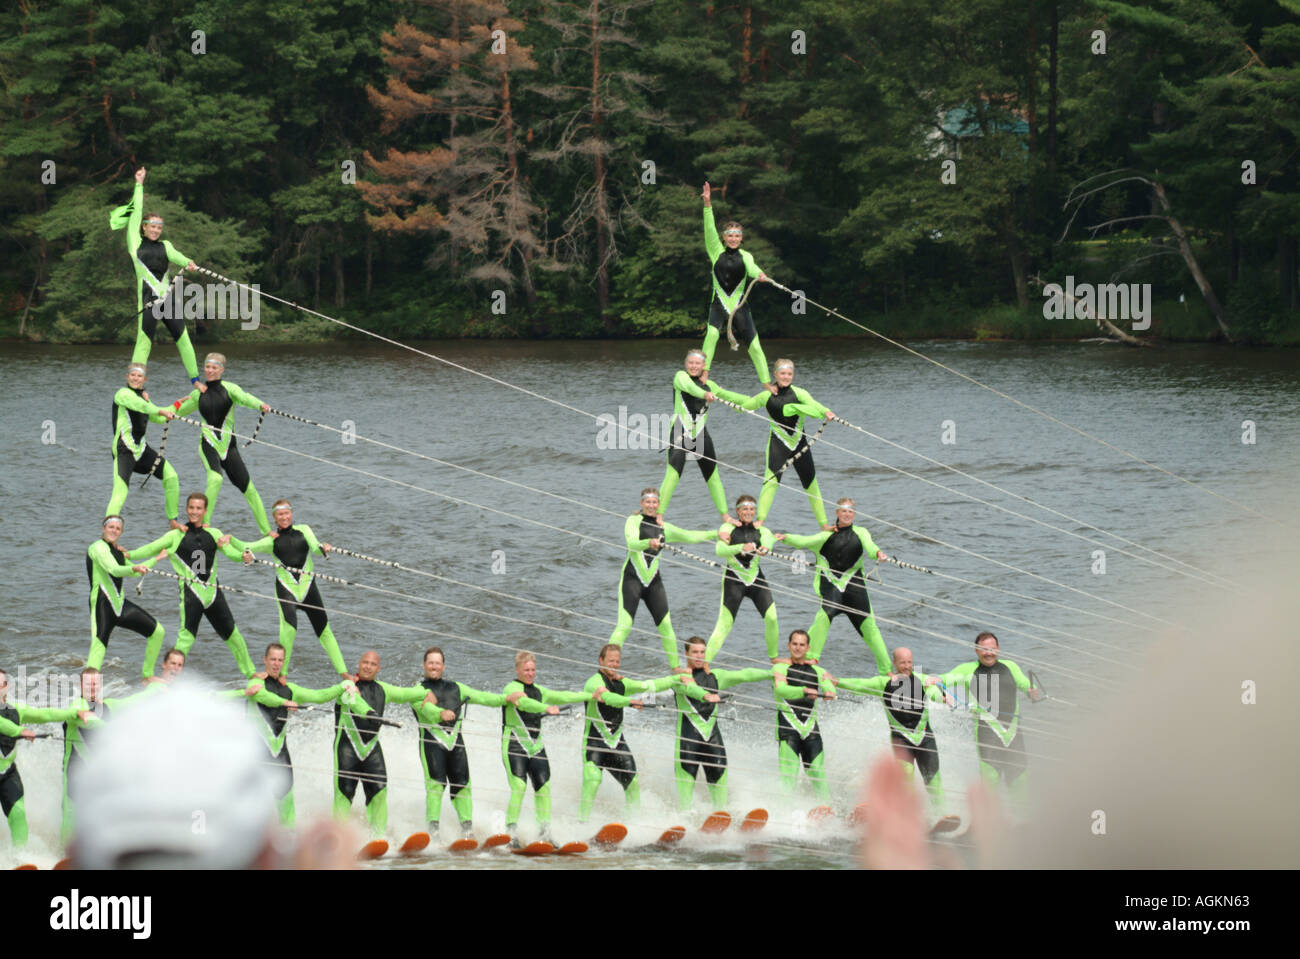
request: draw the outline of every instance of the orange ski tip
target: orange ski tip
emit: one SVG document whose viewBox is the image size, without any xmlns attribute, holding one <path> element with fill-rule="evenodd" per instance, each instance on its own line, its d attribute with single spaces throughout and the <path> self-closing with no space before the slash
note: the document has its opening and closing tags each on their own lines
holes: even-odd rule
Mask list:
<svg viewBox="0 0 1300 959">
<path fill-rule="evenodd" d="M 571 855 L 584 853 L 588 851 L 588 847 L 587 843 L 579 841 L 564 843 L 556 852 L 561 855 Z"/>
<path fill-rule="evenodd" d="M 490 835 L 483 843 L 484 848 L 493 848 L 508 844 L 511 839 L 510 835 L 505 833 Z"/>
<path fill-rule="evenodd" d="M 52 868 L 55 870 L 67 870 L 72 869 L 72 864 L 71 859 L 65 858 L 56 862 Z"/>
<path fill-rule="evenodd" d="M 767 810 L 760 808 L 756 808 L 747 813 L 740 827 L 742 832 L 752 832 L 761 829 L 767 824 L 769 817 Z"/>
<path fill-rule="evenodd" d="M 686 834 L 686 829 L 682 826 L 673 826 L 663 832 L 659 838 L 658 842 L 662 844 L 669 844 L 677 842 L 684 838 Z"/>
<path fill-rule="evenodd" d="M 409 854 L 421 851 L 427 847 L 431 840 L 430 834 L 426 832 L 420 831 L 412 834 L 403 842 L 400 848 L 400 852 L 404 854 Z"/>
<path fill-rule="evenodd" d="M 554 852 L 555 848 L 552 844 L 547 842 L 538 841 L 529 844 L 519 849 L 513 850 L 514 853 L 527 856 L 543 856 Z"/>
<path fill-rule="evenodd" d="M 623 840 L 627 835 L 628 831 L 626 826 L 618 823 L 610 823 L 602 827 L 596 834 L 594 839 L 596 843 L 610 845 L 615 844 Z"/>
<path fill-rule="evenodd" d="M 14 871 L 38 870 L 38 866 L 34 864 L 28 863 L 27 864 L 23 864 L 13 867 Z"/>
<path fill-rule="evenodd" d="M 832 807 L 825 805 L 815 807 L 808 812 L 808 820 L 816 822 L 822 822 L 832 817 L 833 813 Z"/>
<path fill-rule="evenodd" d="M 704 822 L 700 828 L 701 832 L 713 834 L 725 831 L 731 825 L 731 818 L 729 814 L 724 811 L 714 811 Z"/>
<path fill-rule="evenodd" d="M 467 837 L 452 842 L 448 847 L 448 851 L 457 853 L 462 852 L 468 852 L 477 849 L 479 843 L 475 839 Z"/>
<path fill-rule="evenodd" d="M 358 858 L 362 860 L 372 860 L 381 857 L 388 851 L 389 845 L 387 841 L 382 839 L 371 841 L 365 844 L 358 853 Z"/>
</svg>

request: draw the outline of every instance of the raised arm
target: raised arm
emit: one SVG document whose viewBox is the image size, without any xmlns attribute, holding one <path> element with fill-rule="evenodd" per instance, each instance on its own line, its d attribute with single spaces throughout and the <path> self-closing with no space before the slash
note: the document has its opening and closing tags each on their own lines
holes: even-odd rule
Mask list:
<svg viewBox="0 0 1300 959">
<path fill-rule="evenodd" d="M 703 208 L 703 219 L 704 241 L 706 249 L 711 261 L 715 261 L 725 249 L 724 245 L 717 231 L 713 213 L 710 205 L 707 202 Z"/>
</svg>

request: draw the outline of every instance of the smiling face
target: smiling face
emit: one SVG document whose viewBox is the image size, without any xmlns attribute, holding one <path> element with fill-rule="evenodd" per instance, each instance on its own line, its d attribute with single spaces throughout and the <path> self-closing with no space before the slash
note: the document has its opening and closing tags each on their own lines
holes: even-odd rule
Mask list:
<svg viewBox="0 0 1300 959">
<path fill-rule="evenodd" d="M 698 378 L 703 371 L 704 367 L 704 356 L 698 353 L 690 353 L 685 360 L 685 368 L 691 378 Z"/>
<path fill-rule="evenodd" d="M 378 653 L 372 650 L 363 654 L 359 663 L 357 674 L 359 679 L 367 681 L 374 680 L 380 668 L 380 659 Z"/>
<path fill-rule="evenodd" d="M 224 368 L 221 364 L 211 361 L 206 361 L 204 365 L 204 370 L 207 381 L 212 382 L 219 380 L 224 372 Z"/>
<path fill-rule="evenodd" d="M 143 389 L 147 378 L 144 370 L 139 368 L 131 368 L 126 375 L 126 380 L 129 387 L 137 391 Z"/>
<path fill-rule="evenodd" d="M 687 664 L 690 669 L 695 670 L 701 669 L 705 667 L 706 645 L 704 642 L 696 642 L 688 645 L 685 649 Z"/>
<path fill-rule="evenodd" d="M 142 223 L 142 234 L 148 239 L 155 242 L 159 239 L 163 230 L 163 221 L 161 217 L 155 216 L 151 216 Z"/>
<path fill-rule="evenodd" d="M 793 366 L 787 365 L 781 365 L 775 372 L 775 380 L 778 386 L 782 388 L 790 386 L 794 377 L 794 371 Z"/>
<path fill-rule="evenodd" d="M 423 665 L 425 675 L 428 679 L 435 680 L 441 679 L 445 666 L 444 658 L 442 654 L 437 652 L 432 652 L 427 654 L 424 660 Z"/>
<path fill-rule="evenodd" d="M 516 668 L 516 676 L 518 680 L 525 685 L 529 685 L 533 683 L 536 677 L 537 668 L 535 660 L 531 659 L 527 659 L 519 663 Z"/>
<path fill-rule="evenodd" d="M 197 526 L 202 525 L 206 508 L 206 503 L 201 499 L 195 497 L 187 500 L 186 507 L 186 512 L 187 518 L 190 524 Z"/>
<path fill-rule="evenodd" d="M 185 655 L 174 649 L 163 661 L 161 669 L 161 678 L 166 682 L 170 682 L 177 678 L 182 674 L 185 664 Z"/>
<path fill-rule="evenodd" d="M 90 702 L 97 702 L 101 699 L 102 687 L 102 674 L 98 672 L 83 675 L 81 678 L 81 693 L 83 698 Z"/>
<path fill-rule="evenodd" d="M 837 524 L 842 527 L 846 527 L 852 524 L 855 516 L 855 508 L 851 505 L 846 505 L 842 506 L 837 506 L 836 511 Z"/>
<path fill-rule="evenodd" d="M 986 637 L 978 642 L 976 646 L 976 654 L 978 659 L 982 666 L 990 667 L 996 664 L 998 660 L 999 649 L 998 642 L 995 637 Z"/>
<path fill-rule="evenodd" d="M 278 529 L 282 530 L 286 530 L 291 527 L 293 520 L 293 513 L 291 507 L 286 505 L 276 508 L 273 514 L 274 520 Z"/>
<path fill-rule="evenodd" d="M 893 664 L 894 672 L 902 676 L 911 676 L 913 669 L 913 655 L 909 648 L 900 647 L 894 651 L 893 658 Z"/>
<path fill-rule="evenodd" d="M 657 514 L 659 510 L 659 498 L 657 494 L 646 494 L 641 501 L 641 510 L 642 514 L 649 517 Z"/>
<path fill-rule="evenodd" d="M 724 231 L 723 240 L 726 247 L 730 250 L 735 250 L 743 243 L 743 230 L 738 227 L 732 227 Z"/>
<path fill-rule="evenodd" d="M 756 516 L 756 504 L 751 501 L 745 501 L 736 507 L 737 516 L 742 523 L 747 524 L 752 524 Z"/>
<path fill-rule="evenodd" d="M 809 636 L 805 633 L 797 632 L 788 639 L 788 648 L 790 652 L 793 663 L 803 663 L 809 648 Z"/>
<path fill-rule="evenodd" d="M 612 674 L 618 672 L 621 664 L 621 650 L 617 648 L 607 649 L 599 659 L 599 663 L 601 670 Z"/>
<path fill-rule="evenodd" d="M 116 543 L 123 531 L 123 524 L 120 519 L 114 518 L 106 522 L 102 528 L 102 533 L 103 539 L 111 545 Z"/>
</svg>

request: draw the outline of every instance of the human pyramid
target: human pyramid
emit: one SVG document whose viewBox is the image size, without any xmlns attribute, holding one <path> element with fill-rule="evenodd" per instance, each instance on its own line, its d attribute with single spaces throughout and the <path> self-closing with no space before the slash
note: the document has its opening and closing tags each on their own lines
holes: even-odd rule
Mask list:
<svg viewBox="0 0 1300 959">
<path fill-rule="evenodd" d="M 269 405 L 225 378 L 226 357 L 208 353 L 201 378 L 181 312 L 167 305 L 173 268 L 196 269 L 195 263 L 162 238 L 163 218 L 144 212 L 144 168 L 139 169 L 132 201 L 111 213 L 110 226 L 124 230 L 137 281 L 138 330 L 125 384 L 113 397 L 113 487 L 100 536 L 86 551 L 92 643 L 81 676 L 81 696 L 65 708 L 38 709 L 4 702 L 9 678 L 0 671 L 0 797 L 16 845 L 27 839 L 23 789 L 15 762 L 17 738 L 37 735 L 24 724 L 64 723 L 62 837 L 66 844 L 75 823 L 68 782 L 94 745 L 94 728 L 116 711 L 164 692 L 181 673 L 203 617 L 226 643 L 247 686 L 217 695 L 244 699 L 280 773 L 276 793 L 282 823 L 294 822 L 293 773 L 286 737 L 291 710 L 334 704 L 334 813 L 346 818 L 360 785 L 374 836 L 387 830 L 387 776 L 380 736 L 388 704 L 409 704 L 418 724 L 429 834 L 438 836 L 444 789 L 460 824 L 457 851 L 476 847 L 469 765 L 461 727 L 469 704 L 502 709 L 502 758 L 510 791 L 505 832 L 484 844 L 521 846 L 517 825 L 530 783 L 540 842 L 553 848 L 549 765 L 542 719 L 575 702 L 585 707 L 579 822 L 587 822 L 606 771 L 622 786 L 630 813 L 639 805 L 637 766 L 624 733 L 624 710 L 654 704 L 632 697 L 671 691 L 677 718 L 674 768 L 679 811 L 689 812 L 702 771 L 714 810 L 726 809 L 728 763 L 717 710 L 723 692 L 741 683 L 769 682 L 774 693 L 780 782 L 793 794 L 802 767 L 820 803 L 816 816 L 831 814 L 818 706 L 841 690 L 882 697 L 893 752 L 910 775 L 919 768 L 939 831 L 958 827 L 946 807 L 929 703 L 957 704 L 953 692 L 966 690 L 983 777 L 1023 790 L 1028 762 L 1019 725 L 1019 690 L 1036 700 L 1040 693 L 1014 662 L 1000 658 L 997 637 L 985 631 L 976 639 L 976 658 L 939 677 L 914 671 L 910 649 L 887 650 L 866 591 L 867 560 L 893 562 L 858 524 L 852 498 L 836 500 L 834 521 L 828 523 L 804 419 L 835 420 L 835 414 L 794 383 L 794 363 L 783 357 L 769 370 L 747 301 L 755 282 L 771 282 L 746 250 L 739 222 L 716 229 L 707 182 L 702 191 L 705 247 L 710 257 L 713 295 L 703 349 L 692 349 L 673 378 L 674 414 L 662 485 L 641 491 L 639 512 L 626 518 L 617 625 L 597 656 L 598 670 L 579 692 L 553 690 L 537 684 L 537 656 L 523 649 L 514 656 L 515 679 L 496 694 L 445 678 L 446 656 L 438 646 L 425 650 L 421 682 L 401 687 L 378 680 L 379 653 L 367 650 L 350 673 L 329 622 L 313 559 L 335 549 L 295 519 L 288 499 L 274 501 L 270 520 L 237 446 L 235 407 L 271 412 Z M 671 545 L 713 542 L 723 573 L 719 615 L 710 637 L 677 640 L 659 564 Z M 706 417 L 717 401 L 746 411 L 766 410 L 771 422 L 760 495 L 741 495 L 730 514 Z M 220 557 L 274 567 L 279 633 L 256 670 L 225 595 L 216 570 Z M 792 559 L 776 551 L 777 543 L 815 553 L 818 608 L 810 628 L 791 632 L 782 656 L 776 606 L 760 565 L 764 557 Z M 140 475 L 161 480 L 169 531 L 129 551 L 119 546 L 130 479 Z M 145 389 L 152 336 L 160 318 L 176 343 L 193 390 L 170 405 L 155 406 Z M 145 637 L 141 693 L 104 699 L 101 670 L 111 635 L 118 626 Z M 197 412 L 206 485 L 187 496 L 181 521 L 178 472 L 163 456 L 170 422 Z M 124 580 L 152 572 L 178 581 L 178 637 L 155 675 L 166 632 L 156 618 L 124 595 Z M 717 529 L 683 530 L 664 518 L 689 457 L 697 460 L 721 524 Z M 640 603 L 646 604 L 662 641 L 669 673 L 639 681 L 621 674 L 621 653 Z M 820 664 L 832 621 L 844 613 L 876 660 L 877 676 L 837 679 Z M 761 616 L 769 668 L 712 668 L 747 597 Z M 765 524 L 782 476 L 793 465 L 820 529 L 807 535 L 774 532 Z M 287 680 L 301 610 L 340 680 L 326 689 L 308 689 Z M 734 350 L 743 344 L 764 388 L 752 397 L 726 390 L 708 377 L 724 330 Z M 226 477 L 244 496 L 261 536 L 245 542 L 210 525 Z M 165 426 L 158 451 L 145 440 L 150 421 Z M 173 572 L 154 569 L 168 558 Z"/>
</svg>

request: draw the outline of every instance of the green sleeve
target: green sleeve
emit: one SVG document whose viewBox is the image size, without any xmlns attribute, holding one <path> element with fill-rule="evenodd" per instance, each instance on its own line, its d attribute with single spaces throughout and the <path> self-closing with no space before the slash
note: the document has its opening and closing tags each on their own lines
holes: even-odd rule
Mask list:
<svg viewBox="0 0 1300 959">
<path fill-rule="evenodd" d="M 616 708 L 626 708 L 630 705 L 633 681 L 625 681 L 626 694 L 618 694 L 607 689 L 599 702 L 609 707 Z M 584 694 L 588 700 L 595 701 L 595 691 L 605 685 L 606 680 L 598 673 L 589 679 L 584 688 Z M 550 694 L 544 692 L 544 696 Z"/>
<path fill-rule="evenodd" d="M 751 278 L 757 278 L 763 271 L 758 267 L 751 254 L 741 248 L 740 253 L 746 268 L 747 276 Z"/>
<path fill-rule="evenodd" d="M 787 545 L 796 548 L 804 548 L 818 551 L 832 532 L 824 530 L 810 535 L 804 535 L 789 533 L 785 535 L 783 542 Z"/>
<path fill-rule="evenodd" d="M 864 551 L 864 555 L 874 561 L 878 559 L 879 549 L 873 540 L 868 530 L 860 526 L 854 526 Z"/>
<path fill-rule="evenodd" d="M 676 389 L 694 396 L 698 398 L 705 398 L 707 391 L 700 387 L 689 375 L 685 370 L 678 370 L 674 377 L 673 384 Z"/>
<path fill-rule="evenodd" d="M 501 707 L 507 705 L 505 694 L 501 693 L 494 693 L 478 690 L 461 683 L 457 683 L 462 697 L 462 702 L 478 705 L 493 707 Z"/>
<path fill-rule="evenodd" d="M 514 705 L 517 710 L 536 714 L 545 713 L 546 709 L 546 704 L 531 698 L 523 694 Z M 515 692 L 523 692 L 523 685 L 516 680 L 507 684 L 502 693 L 503 699 Z"/>
<path fill-rule="evenodd" d="M 177 530 L 169 530 L 166 534 L 154 541 L 126 552 L 126 557 L 134 562 L 147 558 L 165 548 L 170 551 L 177 543 L 181 532 Z"/>
<path fill-rule="evenodd" d="M 248 408 L 258 410 L 263 402 L 251 394 L 245 391 L 236 384 L 229 382 L 225 382 L 226 390 L 232 400 Z"/>
<path fill-rule="evenodd" d="M 717 532 L 713 530 L 685 530 L 665 522 L 663 528 L 666 542 L 695 544 L 713 541 L 717 536 Z"/>
<path fill-rule="evenodd" d="M 626 696 L 633 696 L 649 692 L 656 693 L 670 688 L 675 685 L 677 674 L 650 680 L 640 680 L 624 679 Z"/>
<path fill-rule="evenodd" d="M 240 542 L 232 535 L 228 543 L 224 546 L 219 548 L 226 557 L 236 562 L 242 562 L 242 557 L 244 545 Z M 219 540 L 223 535 L 219 529 L 209 528 L 209 533 L 213 535 L 214 540 Z"/>
<path fill-rule="evenodd" d="M 538 684 L 537 688 L 543 693 L 542 705 L 562 705 L 571 703 L 586 702 L 592 699 L 592 695 L 587 692 L 568 692 L 551 690 Z"/>
<path fill-rule="evenodd" d="M 296 527 L 302 532 L 308 544 L 310 551 L 322 556 L 325 555 L 318 541 L 310 527 L 304 524 Z"/>
<path fill-rule="evenodd" d="M 758 410 L 765 407 L 772 394 L 766 389 L 750 397 L 741 397 L 731 401 L 739 404 L 743 409 L 750 410 Z"/>
<path fill-rule="evenodd" d="M 736 556 L 743 550 L 743 544 L 731 544 L 723 541 L 719 535 L 715 548 L 716 555 L 725 557 Z M 731 523 L 724 523 L 719 528 L 719 533 L 724 533 L 729 535 L 735 528 Z"/>
<path fill-rule="evenodd" d="M 165 683 L 160 681 L 148 684 L 142 691 L 122 697 L 106 698 L 102 701 L 108 709 L 115 712 L 119 707 L 136 705 L 144 700 L 157 695 L 165 691 L 167 687 Z M 242 694 L 238 689 L 233 691 Z"/>
<path fill-rule="evenodd" d="M 721 255 L 725 248 L 723 242 L 718 234 L 711 206 L 704 206 L 703 211 L 703 223 L 705 247 L 712 263 Z"/>
<path fill-rule="evenodd" d="M 264 687 L 256 692 L 251 698 L 255 700 L 258 704 L 272 708 L 276 708 L 287 705 L 295 700 L 290 699 L 286 699 L 268 691 Z M 234 692 L 241 696 L 246 696 L 246 692 L 247 686 L 244 690 L 235 690 Z M 259 680 L 254 680 L 249 684 L 260 682 Z"/>
<path fill-rule="evenodd" d="M 637 539 L 636 537 L 639 532 L 642 514 L 634 514 L 628 518 L 625 524 L 625 540 L 629 549 L 635 551 L 642 551 L 648 548 L 651 540 L 647 539 Z"/>
<path fill-rule="evenodd" d="M 0 736 L 16 738 L 21 735 L 23 727 L 12 722 L 4 717 L 0 716 Z"/>
<path fill-rule="evenodd" d="M 867 695 L 882 695 L 884 689 L 890 681 L 889 675 L 882 675 L 869 678 L 839 678 L 839 688 L 850 692 Z"/>
<path fill-rule="evenodd" d="M 185 416 L 197 409 L 199 400 L 200 393 L 196 388 L 190 394 L 179 406 L 175 408 L 177 416 Z"/>
<path fill-rule="evenodd" d="M 835 687 L 830 678 L 830 673 L 826 670 L 819 666 L 814 666 L 819 678 L 819 690 L 823 693 L 835 693 Z"/>
<path fill-rule="evenodd" d="M 114 209 L 110 215 L 110 229 L 115 231 L 126 227 L 130 227 L 130 232 L 139 237 L 139 228 L 142 221 L 142 199 L 143 189 L 142 184 L 136 183 L 132 200 Z M 136 247 L 130 247 L 133 253 Z"/>
<path fill-rule="evenodd" d="M 689 678 L 687 674 L 677 674 L 672 677 L 674 681 L 673 685 L 687 696 L 695 700 L 704 701 L 708 691 L 693 682 L 689 683 L 685 682 L 685 678 Z M 714 670 L 714 675 L 718 675 L 718 671 Z"/>
<path fill-rule="evenodd" d="M 72 708 L 36 707 L 21 706 L 17 706 L 20 721 L 25 724 L 38 724 L 43 723 L 66 722 L 77 718 L 77 710 Z"/>
<path fill-rule="evenodd" d="M 137 575 L 130 565 L 120 565 L 115 562 L 107 543 L 102 538 L 91 545 L 90 552 L 95 564 L 101 569 L 113 577 L 133 576 Z"/>
<path fill-rule="evenodd" d="M 180 252 L 167 240 L 163 240 L 163 244 L 169 260 L 173 265 L 184 267 L 190 262 L 191 258 Z"/>
<path fill-rule="evenodd" d="M 781 698 L 787 700 L 797 700 L 806 698 L 804 687 L 792 686 L 786 683 L 787 673 L 787 664 L 778 664 L 773 668 L 774 692 Z"/>
<path fill-rule="evenodd" d="M 740 670 L 714 670 L 713 675 L 717 680 L 719 690 L 724 690 L 738 684 L 772 679 L 774 675 L 773 669 L 748 668 Z"/>
<path fill-rule="evenodd" d="M 322 704 L 332 702 L 345 692 L 345 684 L 339 683 L 331 687 L 323 689 L 313 689 L 302 687 L 292 683 L 287 683 L 294 702 L 302 704 Z"/>
<path fill-rule="evenodd" d="M 968 685 L 975 670 L 979 666 L 978 661 L 963 663 L 938 678 L 944 685 Z"/>
<path fill-rule="evenodd" d="M 274 541 L 269 535 L 250 543 L 239 542 L 239 546 L 245 551 L 253 553 L 273 553 Z M 235 541 L 232 537 L 232 545 Z"/>
<path fill-rule="evenodd" d="M 824 418 L 829 410 L 818 402 L 806 391 L 798 387 L 793 387 L 793 391 L 798 398 L 798 402 L 785 404 L 784 413 L 788 416 L 793 412 L 799 414 L 816 418 Z"/>
<path fill-rule="evenodd" d="M 115 395 L 114 400 L 115 404 L 122 406 L 140 413 L 144 413 L 152 417 L 159 414 L 160 408 L 137 394 L 132 390 L 126 387 L 121 387 Z"/>
<path fill-rule="evenodd" d="M 378 681 L 386 694 L 387 700 L 396 704 L 415 704 L 423 701 L 430 692 L 421 685 L 410 687 L 401 687 Z"/>
<path fill-rule="evenodd" d="M 1018 665 L 1009 660 L 1001 659 L 1000 661 L 1008 668 L 1018 689 L 1022 691 L 1028 691 L 1031 687 L 1030 681 Z"/>
</svg>

